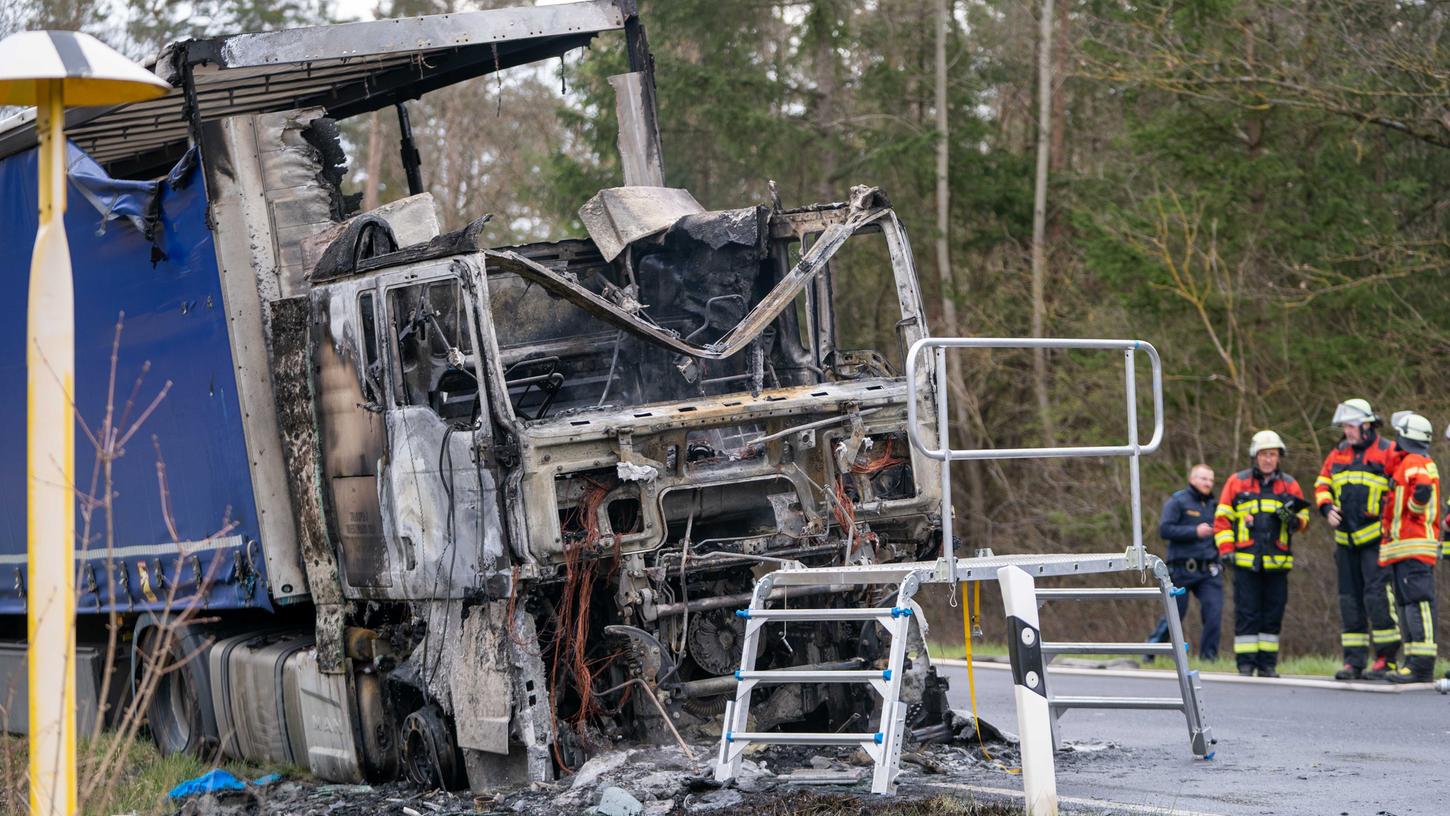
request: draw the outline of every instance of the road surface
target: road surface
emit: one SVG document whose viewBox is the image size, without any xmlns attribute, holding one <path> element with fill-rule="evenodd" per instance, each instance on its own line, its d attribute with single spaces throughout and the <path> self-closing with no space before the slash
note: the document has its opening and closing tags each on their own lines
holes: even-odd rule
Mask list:
<svg viewBox="0 0 1450 816">
<path fill-rule="evenodd" d="M 1423 690 L 1391 694 L 1288 686 L 1269 681 L 1248 683 L 1204 680 L 1204 693 L 1209 723 L 1218 742 L 1213 761 L 1195 760 L 1190 750 L 1184 718 L 1179 712 L 1072 710 L 1059 720 L 1064 740 L 1087 749 L 1058 757 L 1058 789 L 1065 796 L 1229 816 L 1443 816 L 1450 813 L 1450 697 Z M 1177 684 L 1171 675 L 1132 677 L 1049 673 L 1050 689 L 1062 695 L 1177 696 Z M 986 722 L 1017 732 L 1010 671 L 978 664 L 976 675 L 978 713 Z M 949 681 L 952 707 L 968 708 L 968 685 L 965 667 L 940 666 Z M 966 780 L 972 783 L 1021 790 L 1020 778 L 1003 774 L 996 781 Z M 1106 742 L 1116 747 L 1108 750 L 1091 750 Z"/>
</svg>

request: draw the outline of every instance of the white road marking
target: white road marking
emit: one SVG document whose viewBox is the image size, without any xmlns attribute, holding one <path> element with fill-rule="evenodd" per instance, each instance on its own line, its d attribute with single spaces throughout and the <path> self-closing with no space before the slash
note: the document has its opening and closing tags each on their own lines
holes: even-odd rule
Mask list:
<svg viewBox="0 0 1450 816">
<path fill-rule="evenodd" d="M 1146 814 L 1148 816 L 1225 816 L 1216 813 L 1150 806 L 1106 800 L 1071 796 L 1058 796 L 1060 803 L 1092 807 L 1118 813 Z M 1018 790 L 947 782 L 931 782 L 926 784 L 934 788 L 946 788 L 991 796 L 1008 797 L 1019 800 L 1025 799 L 1024 793 Z"/>
</svg>

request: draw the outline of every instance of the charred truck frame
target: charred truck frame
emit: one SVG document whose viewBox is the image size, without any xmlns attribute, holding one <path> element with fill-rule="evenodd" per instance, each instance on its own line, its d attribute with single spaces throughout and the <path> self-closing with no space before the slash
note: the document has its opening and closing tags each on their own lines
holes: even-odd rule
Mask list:
<svg viewBox="0 0 1450 816">
<path fill-rule="evenodd" d="M 664 188 L 649 49 L 632 0 L 590 2 L 363 23 L 180 42 L 165 48 L 154 67 L 176 90 L 158 101 L 72 113 L 72 230 L 81 319 L 79 412 L 100 412 L 117 311 L 127 311 L 116 358 L 176 381 L 150 429 L 172 479 L 156 488 L 155 463 L 140 453 L 114 463 L 127 484 L 109 553 L 88 542 L 80 559 L 83 692 L 100 672 L 103 621 L 118 613 L 139 650 L 182 608 L 205 609 L 207 623 L 187 622 L 175 649 L 200 655 L 162 678 L 146 717 L 161 747 L 298 763 L 325 779 L 410 778 L 477 789 L 550 777 L 619 740 L 671 741 L 687 724 L 717 723 L 741 654 L 736 616 L 758 575 L 785 561 L 817 566 L 922 559 L 938 550 L 938 465 L 909 446 L 901 352 L 927 333 L 909 241 L 881 192 L 858 186 L 845 203 L 706 211 L 684 190 Z M 626 186 L 601 191 L 579 211 L 590 237 L 512 247 L 480 246 L 482 220 L 444 235 L 406 125 L 401 152 L 413 195 L 364 214 L 341 191 L 338 119 L 402 105 L 432 90 L 505 68 L 556 57 L 620 30 L 633 71 L 615 78 Z M 882 239 L 899 308 L 896 349 L 848 349 L 833 308 L 833 291 L 853 285 L 834 263 L 843 247 Z M 793 626 L 765 647 L 760 665 L 867 667 L 885 658 L 872 624 L 829 622 Z M 24 611 L 23 413 L 12 405 L 3 419 L 9 508 L 0 549 L 0 608 L 9 634 Z M 758 730 L 811 721 L 830 728 L 873 715 L 871 697 L 835 685 L 780 688 L 753 708 Z M 27 111 L 0 126 L 0 186 L 8 212 L 22 212 L 34 187 L 33 119 Z M 875 604 L 859 586 L 790 587 L 817 606 Z M 917 647 L 908 694 L 929 710 L 938 684 Z M 14 258 L 6 285 L 23 288 L 27 258 Z M 24 646 L 13 639 L 0 661 L 12 673 Z M 23 359 L 17 339 L 6 334 L 5 360 Z M 6 216 L 11 247 L 27 224 Z M 79 453 L 77 473 L 91 473 L 93 453 Z"/>
</svg>

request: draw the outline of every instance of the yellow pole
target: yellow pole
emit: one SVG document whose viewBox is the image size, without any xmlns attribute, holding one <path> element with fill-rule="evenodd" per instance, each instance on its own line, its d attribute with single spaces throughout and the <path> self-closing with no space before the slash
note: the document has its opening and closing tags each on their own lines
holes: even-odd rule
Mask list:
<svg viewBox="0 0 1450 816">
<path fill-rule="evenodd" d="M 73 459 L 74 455 L 74 310 L 72 274 L 63 219 L 66 203 L 66 144 L 63 133 L 64 97 L 61 79 L 40 82 L 37 112 L 39 199 L 39 224 L 30 272 L 27 329 L 28 402 L 28 554 L 30 567 L 27 608 L 29 653 L 29 787 L 31 816 L 73 816 L 76 811 L 76 740 L 74 672 L 75 636 Z"/>
</svg>

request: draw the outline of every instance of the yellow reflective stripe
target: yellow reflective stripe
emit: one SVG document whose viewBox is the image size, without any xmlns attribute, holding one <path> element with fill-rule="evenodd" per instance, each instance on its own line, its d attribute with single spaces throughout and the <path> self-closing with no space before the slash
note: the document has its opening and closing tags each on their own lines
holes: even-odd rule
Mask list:
<svg viewBox="0 0 1450 816">
<path fill-rule="evenodd" d="M 1351 484 L 1388 489 L 1390 481 L 1387 477 L 1365 471 L 1345 470 L 1334 474 L 1330 481 L 1333 487 L 1341 488 L 1345 485 Z"/>
<path fill-rule="evenodd" d="M 1230 505 L 1219 503 L 1216 508 L 1216 515 L 1232 516 L 1235 515 L 1233 508 Z"/>
<path fill-rule="evenodd" d="M 1406 642 L 1404 645 L 1404 651 L 1407 656 L 1414 656 L 1435 657 L 1437 652 L 1437 646 L 1433 642 L 1429 643 L 1424 643 Z"/>
<path fill-rule="evenodd" d="M 1450 559 L 1450 541 L 1448 541 L 1443 543 L 1443 547 L 1442 552 L 1443 557 Z"/>
<path fill-rule="evenodd" d="M 1214 542 L 1222 548 L 1226 545 L 1231 546 L 1234 541 L 1234 534 L 1232 530 L 1225 530 L 1215 533 Z"/>
<path fill-rule="evenodd" d="M 1372 515 L 1378 515 L 1382 509 L 1382 503 L 1384 494 L 1389 490 L 1388 486 L 1371 486 L 1366 502 L 1366 510 Z"/>
<path fill-rule="evenodd" d="M 1390 628 L 1373 630 L 1372 635 L 1375 643 L 1385 645 L 1392 643 L 1399 642 L 1401 639 L 1398 628 Z"/>
<path fill-rule="evenodd" d="M 1400 560 L 1414 556 L 1426 556 L 1434 558 L 1438 556 L 1440 551 L 1440 543 L 1432 539 L 1400 539 L 1382 543 L 1380 549 L 1380 557 L 1381 561 Z"/>
<path fill-rule="evenodd" d="M 1253 653 L 1260 651 L 1260 644 L 1257 635 L 1248 635 L 1246 636 L 1236 636 L 1234 640 L 1234 654 Z"/>
<path fill-rule="evenodd" d="M 1254 567 L 1254 557 L 1252 553 L 1244 552 L 1236 552 L 1234 555 L 1234 563 L 1235 567 L 1250 568 Z"/>
<path fill-rule="evenodd" d="M 1382 527 L 1380 523 L 1376 522 L 1354 531 L 1347 534 L 1347 539 L 1356 544 L 1365 544 L 1373 541 L 1382 535 Z"/>
<path fill-rule="evenodd" d="M 1259 633 L 1258 640 L 1259 651 L 1277 653 L 1279 650 L 1279 636 L 1275 634 Z"/>
<path fill-rule="evenodd" d="M 1424 642 L 1433 648 L 1435 644 L 1434 638 L 1435 626 L 1434 616 L 1432 607 L 1429 601 L 1420 602 L 1422 622 L 1426 639 Z"/>
<path fill-rule="evenodd" d="M 1293 555 L 1263 555 L 1263 569 L 1268 570 L 1289 570 L 1293 568 Z"/>
<path fill-rule="evenodd" d="M 1346 648 L 1363 647 L 1367 647 L 1370 643 L 1369 635 L 1362 633 L 1341 633 L 1341 645 Z"/>
</svg>

